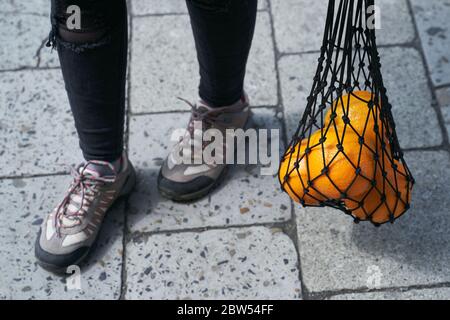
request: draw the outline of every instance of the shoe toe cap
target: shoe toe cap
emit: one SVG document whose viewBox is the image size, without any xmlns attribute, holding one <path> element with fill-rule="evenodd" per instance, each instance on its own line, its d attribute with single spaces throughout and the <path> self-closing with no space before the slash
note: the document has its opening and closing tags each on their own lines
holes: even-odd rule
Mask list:
<svg viewBox="0 0 450 320">
<path fill-rule="evenodd" d="M 80 247 L 70 252 L 62 254 L 56 254 L 51 252 L 50 248 L 46 248 L 45 242 L 42 238 L 42 228 L 38 234 L 35 245 L 35 255 L 37 259 L 39 264 L 46 269 L 56 272 L 65 272 L 65 269 L 70 266 L 79 263 L 87 254 L 89 250 L 89 247 L 85 246 Z"/>
</svg>

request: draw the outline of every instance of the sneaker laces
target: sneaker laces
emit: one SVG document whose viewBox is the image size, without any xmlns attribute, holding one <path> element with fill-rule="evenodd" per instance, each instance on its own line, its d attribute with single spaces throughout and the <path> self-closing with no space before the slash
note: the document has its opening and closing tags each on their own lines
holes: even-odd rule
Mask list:
<svg viewBox="0 0 450 320">
<path fill-rule="evenodd" d="M 73 180 L 63 200 L 56 209 L 54 220 L 54 226 L 60 236 L 60 228 L 72 228 L 81 224 L 89 206 L 95 198 L 101 186 L 105 185 L 107 183 L 115 183 L 117 175 L 115 168 L 111 163 L 102 161 L 91 160 L 86 163 L 75 168 L 71 166 L 71 175 L 73 176 Z M 113 176 L 102 176 L 93 174 L 91 170 L 86 168 L 91 164 L 108 166 L 114 174 Z M 67 224 L 70 220 L 71 224 Z"/>
<path fill-rule="evenodd" d="M 180 140 L 173 150 L 182 151 L 184 155 L 186 153 L 191 154 L 191 160 L 195 163 L 204 159 L 197 159 L 199 156 L 203 158 L 202 153 L 192 152 L 193 146 L 200 145 L 202 146 L 202 150 L 211 142 L 203 140 L 203 132 L 214 126 L 220 126 L 220 122 L 218 116 L 222 113 L 224 108 L 209 109 L 205 107 L 198 106 L 185 99 L 178 97 L 178 99 L 188 104 L 191 108 L 191 115 L 185 135 Z M 202 130 L 195 130 L 195 122 L 201 122 L 202 126 Z"/>
<path fill-rule="evenodd" d="M 178 97 L 178 99 L 188 104 L 191 108 L 191 117 L 188 126 L 188 132 L 193 135 L 194 125 L 195 122 L 202 122 L 203 125 L 205 125 L 205 130 L 209 128 L 218 123 L 218 115 L 220 115 L 223 108 L 209 109 L 205 107 L 200 106 L 200 107 L 183 98 Z"/>
</svg>

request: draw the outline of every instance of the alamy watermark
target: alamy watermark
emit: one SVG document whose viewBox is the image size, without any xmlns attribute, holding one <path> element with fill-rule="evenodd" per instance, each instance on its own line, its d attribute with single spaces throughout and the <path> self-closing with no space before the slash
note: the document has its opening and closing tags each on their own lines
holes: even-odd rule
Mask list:
<svg viewBox="0 0 450 320">
<path fill-rule="evenodd" d="M 278 169 L 280 154 L 280 134 L 279 129 L 226 129 L 224 133 L 219 130 L 214 128 L 203 130 L 203 125 L 201 121 L 194 121 L 192 133 L 184 129 L 178 129 L 174 130 L 171 136 L 171 141 L 179 145 L 178 151 L 171 154 L 171 162 L 178 165 L 206 165 L 210 166 L 238 164 L 239 165 L 261 165 L 261 175 L 275 175 Z"/>
<path fill-rule="evenodd" d="M 67 19 L 66 22 L 66 26 L 68 30 L 81 30 L 81 10 L 79 6 L 75 5 L 71 5 L 67 7 L 66 13 L 70 15 Z"/>
<path fill-rule="evenodd" d="M 366 27 L 371 30 L 378 30 L 382 29 L 381 14 L 380 7 L 376 5 L 372 5 L 367 8 L 366 17 L 367 15 Z"/>
<path fill-rule="evenodd" d="M 67 291 L 78 290 L 82 290 L 81 277 L 81 270 L 79 266 L 77 265 L 70 265 L 66 270 L 66 274 L 70 275 L 66 278 L 66 287 Z"/>
<path fill-rule="evenodd" d="M 366 276 L 367 274 L 366 286 L 371 290 L 377 289 L 381 289 L 381 285 L 383 274 L 379 266 L 375 265 L 371 265 L 367 267 Z"/>
</svg>

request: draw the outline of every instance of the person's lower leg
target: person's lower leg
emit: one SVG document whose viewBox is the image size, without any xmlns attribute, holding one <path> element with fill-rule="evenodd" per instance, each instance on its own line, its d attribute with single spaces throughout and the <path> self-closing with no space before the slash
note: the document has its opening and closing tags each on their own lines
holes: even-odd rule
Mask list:
<svg viewBox="0 0 450 320">
<path fill-rule="evenodd" d="M 127 13 L 125 0 L 110 1 L 106 0 L 95 1 L 81 0 L 52 0 L 52 30 L 48 44 L 57 48 L 64 80 L 80 141 L 80 145 L 86 160 L 99 160 L 117 163 L 123 151 L 123 137 L 127 51 Z"/>
<path fill-rule="evenodd" d="M 196 46 L 201 78 L 199 88 L 199 97 L 211 106 L 217 107 L 230 105 L 242 98 L 246 66 L 254 32 L 257 9 L 257 0 L 186 0 L 190 16 Z"/>
</svg>

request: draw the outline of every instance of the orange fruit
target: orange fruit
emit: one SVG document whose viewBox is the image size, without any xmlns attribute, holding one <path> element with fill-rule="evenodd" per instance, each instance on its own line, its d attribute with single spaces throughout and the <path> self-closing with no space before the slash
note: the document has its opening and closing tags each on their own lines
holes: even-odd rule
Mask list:
<svg viewBox="0 0 450 320">
<path fill-rule="evenodd" d="M 345 207 L 357 218 L 361 220 L 370 220 L 375 223 L 384 223 L 390 221 L 390 212 L 396 218 L 404 213 L 411 200 L 412 183 L 408 182 L 406 169 L 403 164 L 392 158 L 392 154 L 386 134 L 382 132 L 382 122 L 379 118 L 380 105 L 372 105 L 372 93 L 365 91 L 359 91 L 340 97 L 332 106 L 325 116 L 324 128 L 312 133 L 310 137 L 301 141 L 289 149 L 285 155 L 280 166 L 279 177 L 286 192 L 296 201 L 308 205 L 319 205 L 328 200 L 337 202 L 342 201 Z M 375 160 L 375 151 L 381 156 L 382 160 Z M 379 129 L 379 135 L 375 129 L 376 125 Z M 359 138 L 364 136 L 364 144 Z M 387 171 L 383 174 L 382 165 Z M 382 141 L 386 149 L 382 150 Z"/>
<path fill-rule="evenodd" d="M 326 128 L 330 125 L 330 130 L 335 131 L 332 121 L 332 116 L 334 112 L 334 124 L 339 128 L 338 132 L 341 137 L 345 126 L 347 132 L 351 132 L 364 137 L 366 141 L 375 141 L 377 137 L 375 130 L 375 124 L 377 124 L 380 131 L 382 127 L 382 123 L 379 117 L 379 108 L 375 105 L 371 108 L 369 108 L 369 102 L 373 100 L 372 93 L 367 91 L 356 91 L 352 93 L 341 97 L 334 101 L 332 106 L 326 114 L 324 123 Z M 349 121 L 346 127 L 346 118 L 348 118 Z"/>
<path fill-rule="evenodd" d="M 324 142 L 312 147 L 307 155 L 306 150 L 306 139 L 294 147 L 292 151 L 285 156 L 280 167 L 280 178 L 287 193 L 297 202 L 303 201 L 306 205 L 317 205 L 326 200 L 339 200 L 344 197 L 358 198 L 370 189 L 370 182 L 373 178 L 375 164 L 372 152 L 365 146 L 361 146 L 356 135 L 349 133 L 344 140 L 341 151 L 339 147 L 339 141 L 335 135 L 329 134 Z M 311 136 L 311 140 L 320 139 L 322 133 L 318 131 Z M 288 178 L 285 178 L 287 172 Z"/>
<path fill-rule="evenodd" d="M 406 211 L 406 205 L 410 203 L 412 191 L 412 183 L 406 179 L 407 171 L 403 164 L 394 159 L 395 170 L 391 165 L 391 161 L 387 159 L 385 154 L 385 162 L 386 178 L 383 177 L 381 165 L 377 165 L 376 181 L 376 185 L 364 199 L 359 199 L 359 201 L 363 200 L 363 205 L 361 206 L 353 200 L 344 200 L 345 206 L 351 211 L 352 215 L 362 221 L 370 220 L 375 223 L 382 224 L 390 221 L 390 215 L 393 214 L 394 218 L 397 218 Z M 385 193 L 385 201 L 383 201 L 382 194 Z M 396 190 L 401 193 L 397 194 Z"/>
<path fill-rule="evenodd" d="M 279 178 L 285 190 L 294 201 L 301 202 L 301 198 L 307 205 L 319 205 L 321 200 L 322 201 L 326 200 L 323 197 L 316 193 L 307 194 L 306 192 L 308 177 L 306 171 L 302 169 L 302 173 L 297 172 L 295 167 L 297 162 L 305 164 L 305 158 L 302 159 L 302 155 L 304 155 L 307 148 L 315 146 L 319 141 L 321 137 L 321 131 L 319 130 L 310 135 L 310 139 L 306 138 L 288 150 L 282 160 L 279 172 Z M 289 176 L 287 181 L 284 176 Z"/>
</svg>

